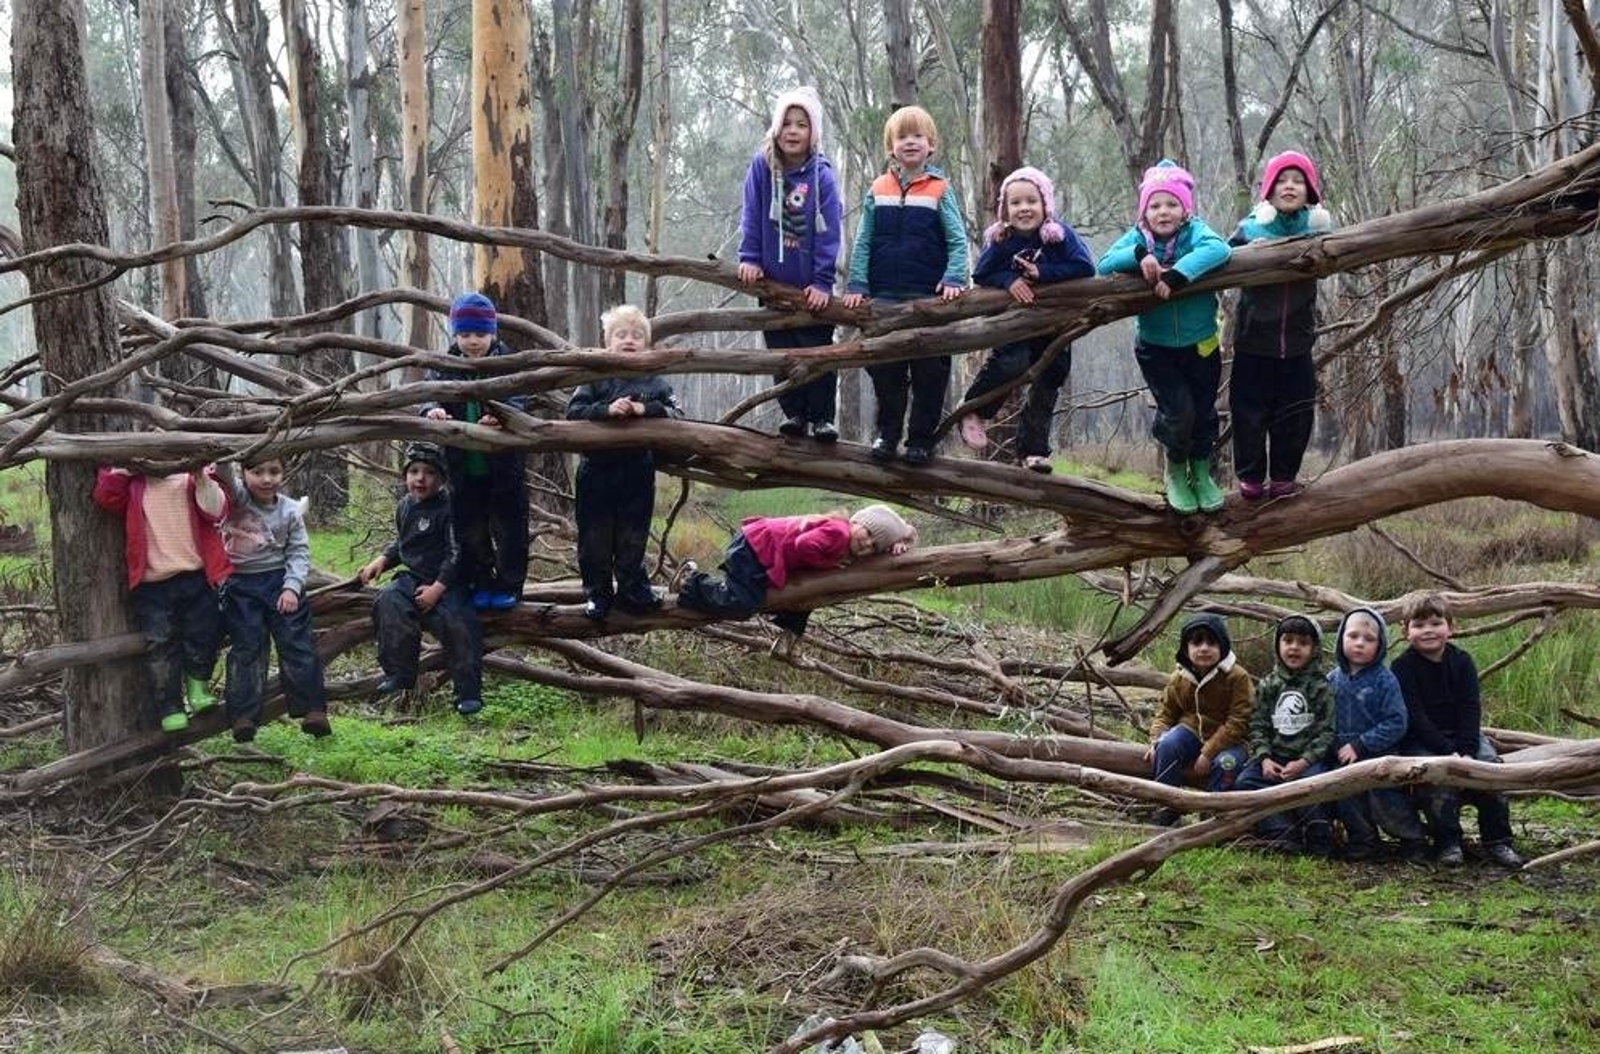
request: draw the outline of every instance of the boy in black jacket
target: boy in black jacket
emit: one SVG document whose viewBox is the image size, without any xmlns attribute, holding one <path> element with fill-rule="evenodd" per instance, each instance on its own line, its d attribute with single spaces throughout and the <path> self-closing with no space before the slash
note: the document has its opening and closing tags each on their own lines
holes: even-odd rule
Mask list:
<svg viewBox="0 0 1600 1054">
<path fill-rule="evenodd" d="M 660 600 L 650 585 L 644 562 L 654 504 L 654 451 L 638 448 L 589 453 L 580 459 L 575 487 L 579 567 L 586 598 L 585 615 L 597 621 L 606 618 L 614 602 L 628 613 L 640 614 L 660 607 Z M 620 421 L 637 417 L 663 418 L 680 415 L 670 384 L 654 375 L 622 375 L 582 385 L 569 401 L 566 417 L 573 420 Z M 620 305 L 602 317 L 607 351 L 632 354 L 648 349 L 651 339 L 649 320 L 636 306 Z"/>
<path fill-rule="evenodd" d="M 458 580 L 470 592 L 473 606 L 480 610 L 509 610 L 519 602 L 527 569 L 529 537 L 524 455 L 517 451 L 488 453 L 451 447 L 445 451 L 456 530 L 461 550 Z M 447 352 L 452 356 L 475 360 L 512 354 L 514 350 L 497 337 L 497 312 L 491 299 L 476 292 L 460 295 L 452 305 L 449 318 L 453 342 Z M 494 428 L 501 426 L 492 409 L 476 397 L 424 404 L 420 412 L 432 420 L 452 419 Z M 457 381 L 479 378 L 484 374 L 455 370 L 431 370 L 427 380 Z M 510 396 L 502 401 L 520 411 L 526 409 L 524 396 Z"/>
<path fill-rule="evenodd" d="M 481 710 L 481 634 L 476 612 L 458 578 L 460 552 L 453 524 L 445 458 L 435 445 L 418 443 L 407 448 L 404 468 L 406 492 L 396 507 L 396 539 L 358 573 L 364 585 L 394 566 L 404 568 L 378 595 L 373 607 L 380 665 L 386 675 L 377 690 L 381 696 L 415 687 L 422 629 L 430 631 L 442 643 L 455 690 L 455 709 L 464 716 Z"/>
<path fill-rule="evenodd" d="M 1456 755 L 1487 761 L 1500 760 L 1481 731 L 1481 703 L 1478 676 L 1470 655 L 1450 642 L 1453 626 L 1448 601 L 1436 594 L 1426 594 L 1411 602 L 1404 616 L 1409 649 L 1393 661 L 1391 668 L 1399 682 L 1408 710 L 1408 728 L 1397 753 L 1415 756 Z M 1480 836 L 1487 856 L 1504 867 L 1521 868 L 1523 861 L 1513 848 L 1508 799 L 1491 791 L 1432 786 L 1419 791 L 1432 834 L 1437 862 L 1448 867 L 1462 864 L 1460 809 L 1464 801 L 1477 807 Z"/>
</svg>

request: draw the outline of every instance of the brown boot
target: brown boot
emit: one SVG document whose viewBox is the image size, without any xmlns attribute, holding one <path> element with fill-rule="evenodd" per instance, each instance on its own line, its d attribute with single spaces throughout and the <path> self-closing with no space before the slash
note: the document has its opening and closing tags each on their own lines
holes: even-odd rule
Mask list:
<svg viewBox="0 0 1600 1054">
<path fill-rule="evenodd" d="M 322 710 L 313 710 L 302 716 L 300 724 L 302 732 L 317 738 L 324 737 L 331 734 L 331 727 L 326 713 Z"/>
</svg>

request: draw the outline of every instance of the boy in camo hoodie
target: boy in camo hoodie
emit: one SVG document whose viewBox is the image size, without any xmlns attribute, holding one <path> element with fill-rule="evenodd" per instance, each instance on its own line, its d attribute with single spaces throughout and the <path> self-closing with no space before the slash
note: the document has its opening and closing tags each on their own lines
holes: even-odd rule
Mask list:
<svg viewBox="0 0 1600 1054">
<path fill-rule="evenodd" d="M 1327 754 L 1334 741 L 1334 693 L 1321 664 L 1320 633 L 1314 621 L 1296 614 L 1279 621 L 1275 635 L 1276 664 L 1257 686 L 1249 736 L 1249 759 L 1233 788 L 1239 791 L 1270 788 L 1327 771 Z M 1257 825 L 1257 833 L 1284 848 L 1296 848 L 1297 832 L 1303 837 L 1305 850 L 1315 855 L 1329 856 L 1332 848 L 1330 809 L 1324 804 L 1267 817 Z"/>
</svg>

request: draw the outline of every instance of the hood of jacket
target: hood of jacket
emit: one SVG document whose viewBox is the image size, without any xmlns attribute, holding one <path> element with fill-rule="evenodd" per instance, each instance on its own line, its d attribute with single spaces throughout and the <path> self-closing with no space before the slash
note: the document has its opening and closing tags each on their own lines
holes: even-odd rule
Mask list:
<svg viewBox="0 0 1600 1054">
<path fill-rule="evenodd" d="M 1215 672 L 1227 672 L 1235 662 L 1230 636 L 1223 617 L 1213 614 L 1202 614 L 1191 617 L 1183 623 L 1177 648 L 1176 662 L 1179 667 L 1197 681 L 1205 680 L 1194 668 L 1187 654 L 1187 646 L 1192 634 L 1199 629 L 1205 629 L 1218 641 L 1220 654 L 1218 665 L 1205 676 Z"/>
<path fill-rule="evenodd" d="M 1343 639 L 1349 621 L 1355 616 L 1364 615 L 1370 618 L 1376 626 L 1378 639 L 1376 659 L 1369 668 L 1384 667 L 1388 644 L 1386 623 L 1381 614 L 1371 607 L 1359 607 L 1345 614 L 1339 624 L 1335 640 L 1335 656 L 1338 667 L 1347 674 L 1353 674 L 1357 672 L 1352 670 L 1344 649 Z"/>
</svg>

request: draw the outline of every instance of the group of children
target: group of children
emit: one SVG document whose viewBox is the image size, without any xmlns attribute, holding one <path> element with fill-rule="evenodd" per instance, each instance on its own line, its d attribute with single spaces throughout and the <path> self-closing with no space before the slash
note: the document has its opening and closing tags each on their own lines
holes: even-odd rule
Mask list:
<svg viewBox="0 0 1600 1054">
<path fill-rule="evenodd" d="M 1386 668 L 1387 630 L 1381 614 L 1367 607 L 1349 612 L 1341 621 L 1335 643 L 1335 669 L 1323 672 L 1320 631 L 1313 620 L 1294 614 L 1275 627 L 1275 667 L 1251 691 L 1251 678 L 1236 661 L 1224 621 L 1214 614 L 1192 617 L 1182 627 L 1176 668 L 1163 692 L 1146 753 L 1154 780 L 1177 787 L 1196 779 L 1213 791 L 1269 789 L 1381 755 L 1459 756 L 1486 761 L 1499 760 L 1482 729 L 1477 672 L 1469 655 L 1450 641 L 1453 628 L 1448 601 L 1433 593 L 1416 598 L 1404 612 L 1408 649 Z M 1416 791 L 1386 787 L 1262 819 L 1256 831 L 1275 846 L 1328 857 L 1335 852 L 1335 823 L 1343 829 L 1343 857 L 1358 861 L 1378 854 L 1382 831 L 1397 840 L 1401 858 L 1420 861 L 1430 856 L 1445 867 L 1463 864 L 1461 804 L 1476 806 L 1483 851 L 1495 862 L 1514 869 L 1523 863 L 1513 847 L 1507 799 L 1492 792 L 1433 786 Z M 1178 812 L 1163 806 L 1153 819 L 1164 826 L 1178 822 Z"/>
<path fill-rule="evenodd" d="M 1164 303 L 1137 316 L 1135 358 L 1157 406 L 1152 432 L 1164 452 L 1166 501 L 1180 514 L 1219 510 L 1225 502 L 1211 465 L 1220 429 L 1216 404 L 1222 374 L 1216 294 L 1178 295 L 1228 260 L 1232 246 L 1331 230 L 1315 163 L 1293 150 L 1266 161 L 1260 188 L 1261 202 L 1225 242 L 1196 215 L 1194 177 L 1170 160 L 1148 168 L 1140 185 L 1136 221 L 1097 264 L 1081 237 L 1057 215 L 1053 182 L 1037 168 L 1023 166 L 1005 177 L 973 276 L 979 285 L 1007 290 L 1019 305 L 1034 302 L 1038 286 L 1099 274 L 1137 273 Z M 967 288 L 967 243 L 956 193 L 933 161 L 938 131 L 928 111 L 909 105 L 889 115 L 882 138 L 889 164 L 869 187 L 849 262 L 845 307 L 855 307 L 867 298 L 892 303 L 934 296 L 953 300 Z M 1248 501 L 1291 496 L 1312 431 L 1317 386 L 1314 365 L 1316 282 L 1310 279 L 1244 289 L 1238 303 L 1230 400 L 1239 491 Z M 813 312 L 829 304 L 840 245 L 841 199 L 821 144 L 822 108 L 815 91 L 804 87 L 777 98 L 768 132 L 747 173 L 743 199 L 738 277 L 747 284 L 766 278 L 801 287 Z M 990 444 L 985 426 L 1024 373 L 1033 373 L 1018 427 L 1017 456 L 1023 467 L 1048 474 L 1050 419 L 1071 364 L 1071 346 L 1044 335 L 996 347 L 964 396 L 960 433 L 965 444 L 980 452 Z M 868 367 L 877 406 L 872 457 L 887 462 L 900 453 L 910 465 L 926 464 L 933 455 L 951 373 L 951 357 L 926 356 Z M 783 435 L 835 442 L 835 376 L 830 373 L 780 394 Z M 767 330 L 768 348 L 812 347 L 832 343 L 831 325 Z"/>
</svg>

